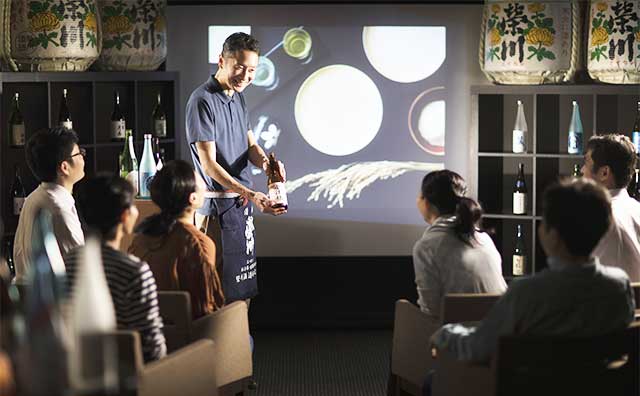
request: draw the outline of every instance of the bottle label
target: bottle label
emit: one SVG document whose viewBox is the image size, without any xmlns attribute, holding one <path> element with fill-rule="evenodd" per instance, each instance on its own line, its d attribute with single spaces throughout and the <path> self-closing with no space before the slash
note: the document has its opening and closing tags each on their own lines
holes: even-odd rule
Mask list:
<svg viewBox="0 0 640 396">
<path fill-rule="evenodd" d="M 149 188 L 153 178 L 154 177 L 154 173 L 148 172 L 140 172 L 140 182 L 139 193 L 140 197 L 145 198 L 150 198 L 150 190 Z"/>
<path fill-rule="evenodd" d="M 639 154 L 640 154 L 640 131 L 633 131 L 632 133 L 632 137 L 633 143 L 636 149 L 636 153 Z"/>
<path fill-rule="evenodd" d="M 124 120 L 117 120 L 115 121 L 111 121 L 110 136 L 113 139 L 124 139 L 125 137 L 126 124 Z"/>
<path fill-rule="evenodd" d="M 582 152 L 582 133 L 570 132 L 569 131 L 568 144 L 568 153 L 571 154 L 581 154 Z"/>
<path fill-rule="evenodd" d="M 16 124 L 11 126 L 11 145 L 14 146 L 24 146 L 25 142 L 25 125 L 23 124 Z"/>
<path fill-rule="evenodd" d="M 521 276 L 525 274 L 525 256 L 517 255 L 512 255 L 513 259 L 512 272 L 513 276 Z"/>
<path fill-rule="evenodd" d="M 288 204 L 287 195 L 285 185 L 283 182 L 277 182 L 269 184 L 268 198 L 276 202 L 276 206 L 281 206 L 287 208 Z"/>
<path fill-rule="evenodd" d="M 71 121 L 62 121 L 61 126 L 68 129 L 73 129 L 73 122 Z"/>
<path fill-rule="evenodd" d="M 154 126 L 155 136 L 158 137 L 162 138 L 166 137 L 166 120 L 155 120 L 154 122 Z"/>
<path fill-rule="evenodd" d="M 513 135 L 512 150 L 514 153 L 524 153 L 526 150 L 526 132 L 521 130 L 514 129 L 513 131 Z"/>
<path fill-rule="evenodd" d="M 13 200 L 13 213 L 15 216 L 19 216 L 23 207 L 25 202 L 25 198 L 21 197 L 14 197 Z"/>
<path fill-rule="evenodd" d="M 513 195 L 513 213 L 516 214 L 525 214 L 526 212 L 526 193 L 514 192 Z"/>
</svg>

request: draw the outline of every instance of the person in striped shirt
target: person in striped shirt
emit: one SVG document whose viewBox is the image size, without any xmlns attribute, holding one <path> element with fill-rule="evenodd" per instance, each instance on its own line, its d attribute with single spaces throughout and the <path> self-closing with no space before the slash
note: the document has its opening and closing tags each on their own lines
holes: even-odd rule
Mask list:
<svg viewBox="0 0 640 396">
<path fill-rule="evenodd" d="M 134 197 L 133 186 L 122 178 L 108 174 L 102 174 L 85 181 L 78 188 L 78 208 L 89 233 L 97 235 L 102 241 L 101 249 L 103 264 L 108 285 L 115 308 L 118 328 L 138 331 L 140 335 L 145 363 L 166 356 L 166 341 L 162 330 L 163 324 L 159 309 L 156 282 L 148 264 L 131 255 L 118 251 L 122 237 L 131 234 L 139 213 L 133 201 Z M 73 293 L 75 277 L 83 246 L 70 251 L 64 258 L 67 270 L 69 291 Z"/>
</svg>

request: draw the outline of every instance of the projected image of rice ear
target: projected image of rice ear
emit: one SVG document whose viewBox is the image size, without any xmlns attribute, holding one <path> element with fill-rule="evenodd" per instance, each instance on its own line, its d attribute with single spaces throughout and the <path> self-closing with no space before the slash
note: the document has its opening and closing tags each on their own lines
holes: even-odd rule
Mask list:
<svg viewBox="0 0 640 396">
<path fill-rule="evenodd" d="M 325 171 L 309 174 L 298 179 L 286 182 L 286 190 L 291 193 L 304 186 L 308 186 L 313 189 L 306 201 L 317 201 L 324 198 L 329 202 L 326 208 L 332 208 L 336 206 L 343 207 L 345 198 L 349 200 L 359 199 L 364 189 L 377 181 L 395 178 L 411 171 L 430 172 L 436 170 L 444 169 L 444 163 L 396 162 L 398 161 L 379 161 L 371 162 L 354 163 L 343 165 L 336 169 L 330 169 Z"/>
</svg>

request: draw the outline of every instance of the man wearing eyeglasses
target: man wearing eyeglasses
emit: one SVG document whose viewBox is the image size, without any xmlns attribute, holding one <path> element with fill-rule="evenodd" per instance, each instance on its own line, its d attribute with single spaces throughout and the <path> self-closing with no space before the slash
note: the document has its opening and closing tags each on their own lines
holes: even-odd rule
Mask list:
<svg viewBox="0 0 640 396">
<path fill-rule="evenodd" d="M 86 151 L 78 146 L 78 135 L 72 130 L 61 127 L 56 127 L 39 131 L 28 140 L 25 150 L 27 163 L 30 169 L 40 184 L 26 199 L 20 215 L 14 243 L 14 259 L 16 271 L 16 276 L 14 280 L 16 284 L 27 284 L 27 277 L 31 256 L 32 231 L 36 217 L 41 209 L 46 209 L 51 213 L 53 230 L 62 256 L 75 247 L 84 245 L 84 236 L 78 216 L 72 192 L 74 184 L 81 180 L 85 175 L 84 168 Z"/>
</svg>

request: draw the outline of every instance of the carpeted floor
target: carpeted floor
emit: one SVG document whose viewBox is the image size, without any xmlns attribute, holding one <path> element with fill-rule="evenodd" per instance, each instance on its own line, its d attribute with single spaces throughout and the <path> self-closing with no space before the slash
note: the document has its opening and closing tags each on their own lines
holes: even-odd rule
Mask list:
<svg viewBox="0 0 640 396">
<path fill-rule="evenodd" d="M 258 396 L 385 396 L 389 369 L 392 332 L 388 330 L 355 330 L 351 331 L 317 330 L 315 331 L 262 331 L 253 334 L 255 340 L 254 361 L 254 377 L 258 384 L 258 389 L 250 394 Z"/>
</svg>

